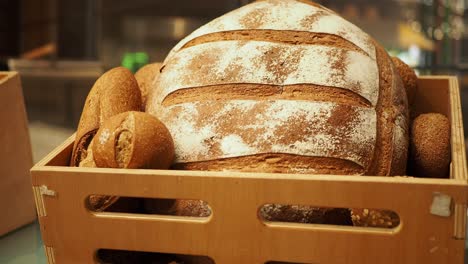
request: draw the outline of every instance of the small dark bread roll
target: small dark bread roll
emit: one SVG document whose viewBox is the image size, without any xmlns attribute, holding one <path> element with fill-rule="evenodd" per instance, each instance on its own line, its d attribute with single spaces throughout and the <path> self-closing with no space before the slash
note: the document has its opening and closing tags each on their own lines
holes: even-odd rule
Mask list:
<svg viewBox="0 0 468 264">
<path fill-rule="evenodd" d="M 397 214 L 391 211 L 383 210 L 356 209 L 351 209 L 352 220 L 354 226 L 367 227 L 391 228 L 398 226 L 400 222 L 400 220 Z"/>
<path fill-rule="evenodd" d="M 140 69 L 135 73 L 135 77 L 138 83 L 141 92 L 142 98 L 142 111 L 145 111 L 148 94 L 148 93 L 152 88 L 151 86 L 154 80 L 159 76 L 161 64 L 159 63 L 152 63 L 154 64 L 150 64 L 146 65 Z"/>
<path fill-rule="evenodd" d="M 450 145 L 450 121 L 446 116 L 437 113 L 421 114 L 413 121 L 411 131 L 410 154 L 410 163 L 414 176 L 434 178 L 447 178 L 449 174 L 449 165 L 451 160 Z"/>
<path fill-rule="evenodd" d="M 407 92 L 408 101 L 409 105 L 412 105 L 415 95 L 417 87 L 417 80 L 418 78 L 414 70 L 398 58 L 396 57 L 392 57 L 392 60 L 403 82 L 405 89 Z"/>
<path fill-rule="evenodd" d="M 102 124 L 96 135 L 92 150 L 94 155 L 94 161 L 98 167 L 117 168 L 125 168 L 136 169 L 140 168 L 155 169 L 168 169 L 174 160 L 174 145 L 173 140 L 166 126 L 153 116 L 145 113 L 132 111 L 114 116 Z"/>
<path fill-rule="evenodd" d="M 192 217 L 207 217 L 211 215 L 211 210 L 206 202 L 205 202 L 201 200 L 176 200 L 174 206 L 170 209 L 169 214 L 172 215 Z"/>
<path fill-rule="evenodd" d="M 272 204 L 267 204 L 260 209 L 260 215 L 263 219 L 268 221 L 301 223 L 320 224 L 343 225 L 348 226 L 352 225 L 350 212 L 348 209 L 328 208 L 317 208 L 309 206 L 286 205 Z"/>
</svg>

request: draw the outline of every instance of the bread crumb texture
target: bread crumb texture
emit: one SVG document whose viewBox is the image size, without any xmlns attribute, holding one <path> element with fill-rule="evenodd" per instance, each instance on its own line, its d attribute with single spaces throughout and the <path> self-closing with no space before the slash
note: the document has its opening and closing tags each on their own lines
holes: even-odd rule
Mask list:
<svg viewBox="0 0 468 264">
<path fill-rule="evenodd" d="M 120 168 L 124 168 L 127 167 L 132 157 L 133 143 L 133 133 L 135 125 L 135 118 L 133 114 L 129 113 L 120 126 L 118 134 L 115 149 L 116 147 L 116 160 Z"/>
</svg>

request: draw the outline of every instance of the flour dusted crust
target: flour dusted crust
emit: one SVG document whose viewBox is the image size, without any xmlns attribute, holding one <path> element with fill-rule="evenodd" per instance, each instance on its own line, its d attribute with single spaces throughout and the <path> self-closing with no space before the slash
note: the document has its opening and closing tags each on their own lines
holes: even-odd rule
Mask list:
<svg viewBox="0 0 468 264">
<path fill-rule="evenodd" d="M 319 157 L 326 157 L 351 161 L 364 168 L 368 167 L 372 157 L 366 154 L 372 151 L 375 141 L 376 116 L 374 109 L 343 105 L 327 102 L 315 102 L 286 100 L 266 101 L 242 100 L 234 100 L 226 102 L 207 102 L 187 103 L 168 107 L 161 117 L 171 129 L 172 134 L 176 143 L 176 163 L 184 163 L 219 159 L 268 153 L 278 153 Z"/>
<path fill-rule="evenodd" d="M 150 94 L 147 111 L 161 119 L 173 136 L 176 149 L 176 168 L 189 169 L 279 172 L 384 175 L 400 174 L 405 172 L 408 141 L 408 106 L 402 83 L 387 53 L 365 33 L 333 12 L 318 5 L 294 0 L 266 0 L 250 4 L 216 19 L 197 30 L 179 43 L 166 58 L 159 77 Z"/>
<path fill-rule="evenodd" d="M 259 83 L 266 85 L 282 86 L 300 84 L 311 84 L 338 88 L 347 90 L 361 96 L 373 106 L 377 104 L 379 93 L 378 87 L 379 83 L 379 74 L 376 62 L 367 56 L 357 52 L 328 46 L 304 45 L 295 45 L 257 41 L 225 41 L 202 44 L 181 50 L 167 62 L 165 72 L 158 81 L 161 88 L 159 100 L 168 100 L 167 96 L 175 92 L 180 92 L 184 89 L 195 87 L 246 83 L 250 84 Z M 230 94 L 228 89 L 224 94 Z"/>
</svg>

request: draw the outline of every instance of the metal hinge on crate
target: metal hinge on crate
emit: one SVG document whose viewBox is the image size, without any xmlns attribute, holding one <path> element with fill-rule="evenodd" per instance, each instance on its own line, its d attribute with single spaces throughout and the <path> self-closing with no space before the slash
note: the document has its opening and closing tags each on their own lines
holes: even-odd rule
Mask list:
<svg viewBox="0 0 468 264">
<path fill-rule="evenodd" d="M 48 189 L 49 188 L 45 185 L 40 185 L 42 186 L 33 186 L 33 190 L 37 209 L 38 216 L 41 217 L 47 216 L 46 208 L 43 200 L 43 196 L 51 196 L 55 197 L 56 196 L 56 192 L 52 190 Z"/>
</svg>

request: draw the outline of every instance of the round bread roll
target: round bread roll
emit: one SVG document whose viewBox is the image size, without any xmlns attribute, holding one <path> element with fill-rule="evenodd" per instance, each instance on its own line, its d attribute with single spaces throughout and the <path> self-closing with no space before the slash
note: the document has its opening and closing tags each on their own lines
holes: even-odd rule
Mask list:
<svg viewBox="0 0 468 264">
<path fill-rule="evenodd" d="M 160 63 L 152 63 L 154 64 L 150 64 L 146 65 L 140 69 L 135 73 L 135 77 L 138 83 L 141 92 L 142 98 L 142 111 L 145 111 L 146 107 L 148 92 L 149 91 L 151 90 L 151 86 L 153 81 L 158 78 L 160 72 L 159 72 L 161 65 Z"/>
<path fill-rule="evenodd" d="M 98 167 L 135 169 L 139 168 L 158 169 L 168 169 L 174 160 L 174 144 L 171 136 L 165 125 L 156 118 L 146 113 L 131 111 L 117 115 L 104 122 L 98 131 L 93 146 L 94 161 Z"/>
<path fill-rule="evenodd" d="M 252 3 L 218 18 L 197 30 L 183 40 L 170 52 L 163 65 L 162 72 L 150 92 L 146 111 L 161 118 L 173 135 L 176 149 L 176 168 L 194 170 L 218 170 L 321 174 L 364 175 L 405 175 L 408 144 L 408 108 L 405 90 L 388 54 L 368 35 L 330 10 L 311 2 L 267 0 Z"/>
<path fill-rule="evenodd" d="M 398 58 L 396 57 L 392 57 L 392 60 L 402 80 L 407 93 L 409 105 L 412 105 L 415 95 L 417 87 L 417 80 L 418 78 L 414 70 L 405 63 Z"/>
<path fill-rule="evenodd" d="M 406 171 L 409 129 L 407 96 L 400 77 L 386 51 L 364 32 L 332 11 L 312 2 L 300 0 L 283 1 L 277 0 L 264 0 L 246 5 L 212 21 L 195 31 L 175 46 L 163 63 L 160 74 L 148 95 L 147 112 L 156 116 L 166 124 L 174 139 L 176 159 L 174 167 L 178 169 L 287 173 L 351 175 L 404 175 Z"/>
<path fill-rule="evenodd" d="M 414 175 L 419 177 L 442 178 L 447 178 L 449 175 L 449 167 L 451 159 L 450 148 L 450 122 L 446 116 L 436 113 L 421 114 L 413 121 L 411 131 L 411 154 L 410 163 L 412 167 L 412 171 Z"/>
<path fill-rule="evenodd" d="M 161 73 L 150 91 L 147 112 L 156 116 L 168 127 L 175 141 L 177 169 L 230 170 L 353 175 L 401 175 L 405 174 L 408 142 L 408 107 L 405 89 L 386 51 L 363 31 L 326 8 L 303 1 L 264 0 L 246 5 L 210 22 L 185 38 L 170 52 L 163 65 Z"/>
<path fill-rule="evenodd" d="M 139 112 L 126 112 L 115 116 L 104 122 L 98 131 L 91 147 L 95 164 L 99 167 L 116 168 L 134 168 L 165 169 L 169 168 L 174 158 L 174 148 L 172 139 L 166 127 L 161 122 L 151 115 Z M 100 211 L 104 210 L 116 212 L 138 213 L 144 210 L 148 207 L 160 211 L 173 205 L 174 201 L 145 200 L 130 198 L 121 198 L 113 196 L 99 196 L 95 195 L 90 197 L 89 202 L 94 210 Z"/>
</svg>

